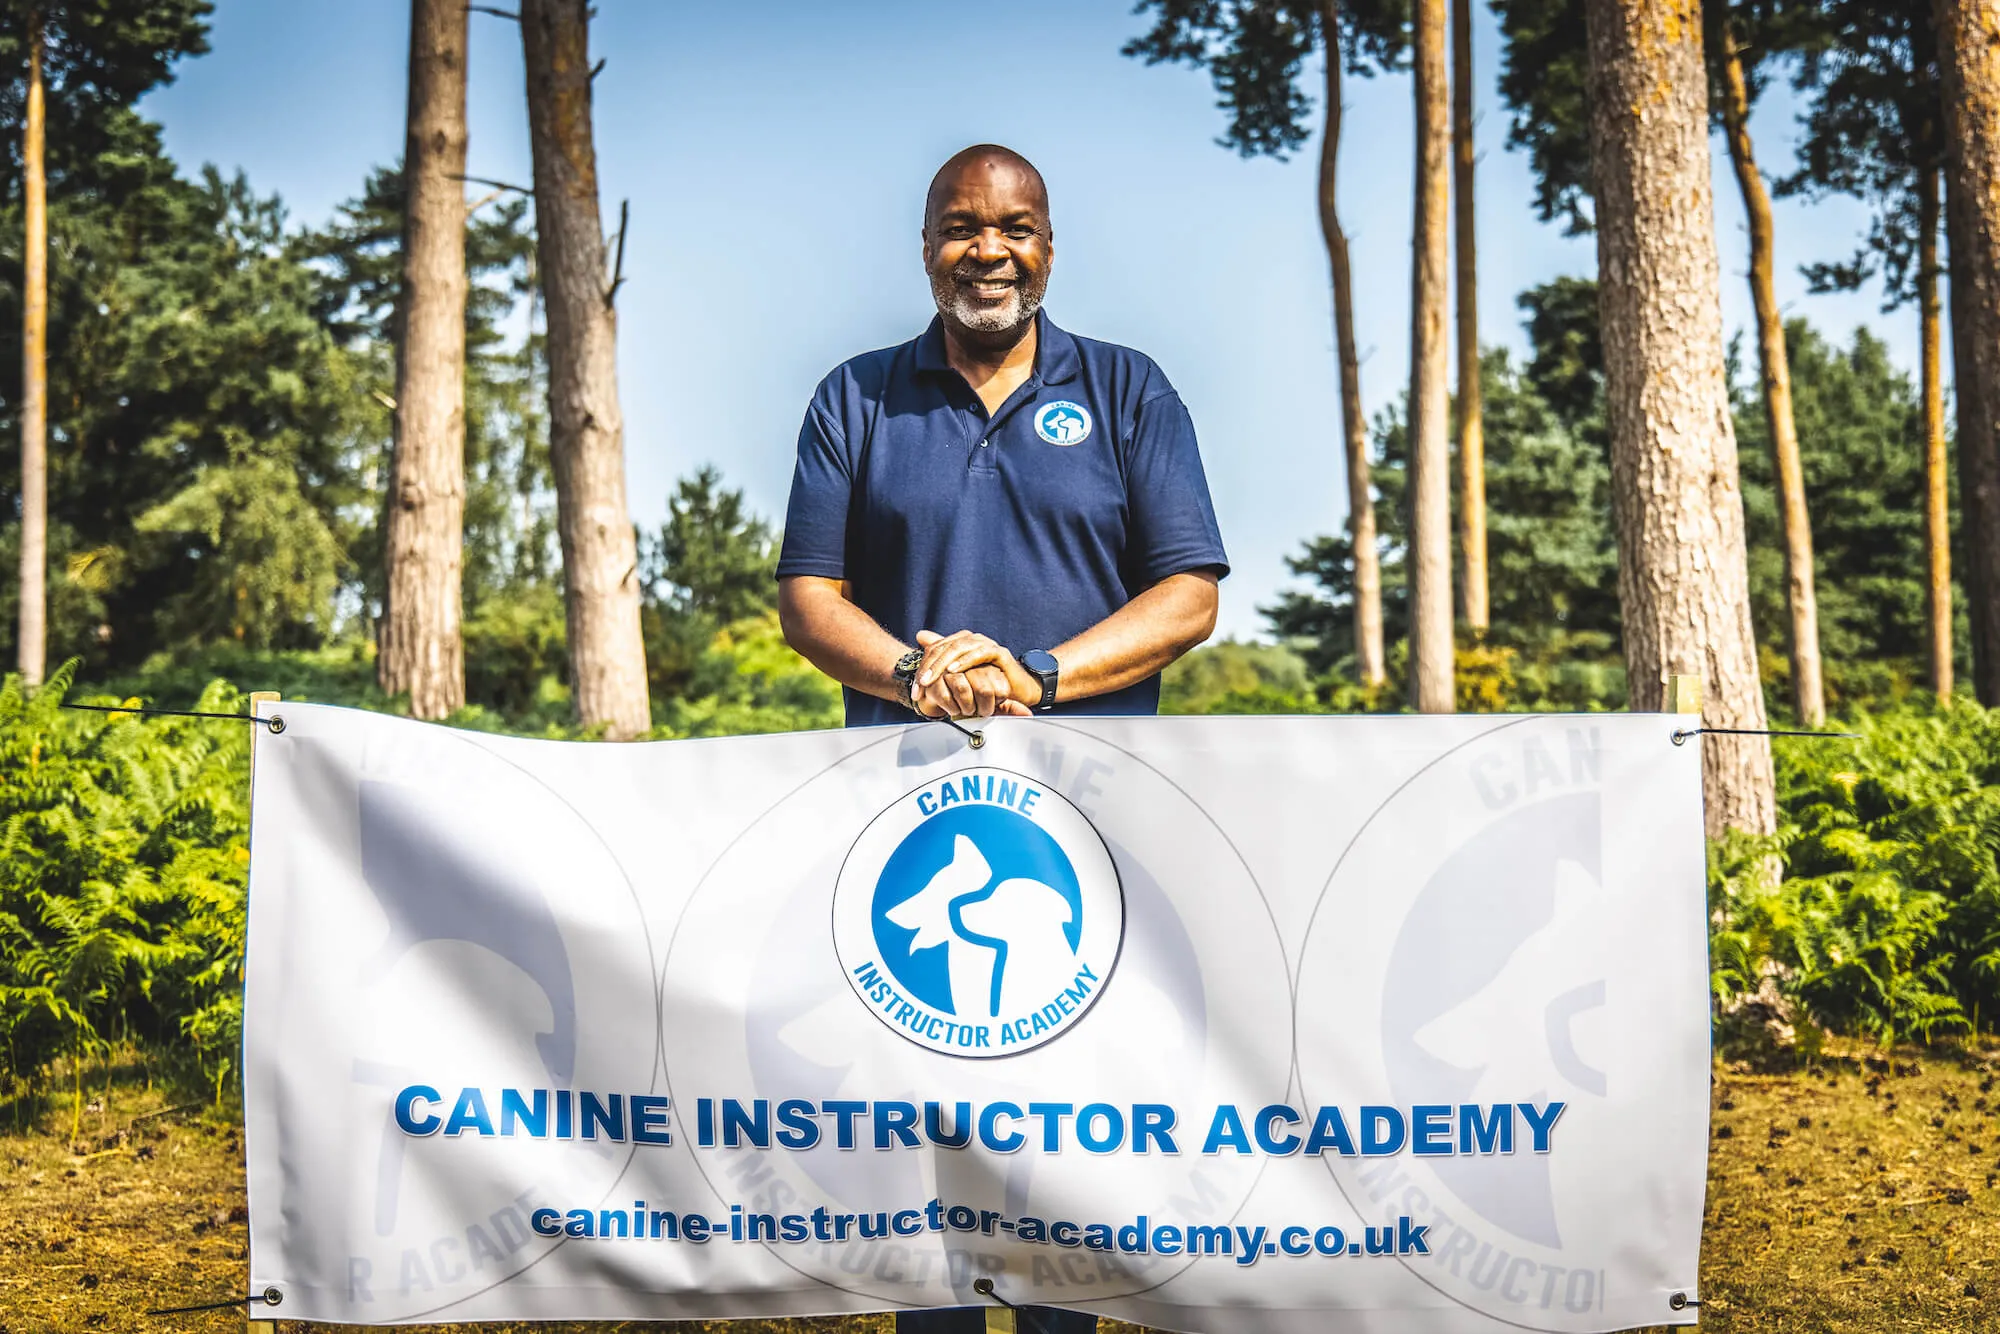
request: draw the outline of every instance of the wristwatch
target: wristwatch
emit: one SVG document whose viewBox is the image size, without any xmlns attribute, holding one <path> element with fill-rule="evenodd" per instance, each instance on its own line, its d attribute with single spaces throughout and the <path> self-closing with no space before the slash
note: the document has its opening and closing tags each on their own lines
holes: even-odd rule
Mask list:
<svg viewBox="0 0 2000 1334">
<path fill-rule="evenodd" d="M 893 679 L 897 682 L 902 702 L 908 707 L 915 711 L 914 688 L 915 677 L 924 657 L 923 649 L 912 649 L 899 658 L 892 670 Z"/>
<path fill-rule="evenodd" d="M 1038 710 L 1047 710 L 1052 706 L 1057 694 L 1059 671 L 1059 662 L 1048 650 L 1032 649 L 1017 654 L 1017 659 L 1025 670 L 1039 682 L 1042 688 L 1041 699 L 1033 706 Z"/>
</svg>

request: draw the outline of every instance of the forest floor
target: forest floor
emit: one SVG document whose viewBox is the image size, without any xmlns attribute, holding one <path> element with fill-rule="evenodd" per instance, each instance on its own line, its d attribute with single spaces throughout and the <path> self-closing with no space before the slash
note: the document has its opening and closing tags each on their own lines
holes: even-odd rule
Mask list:
<svg viewBox="0 0 2000 1334">
<path fill-rule="evenodd" d="M 1736 1333 L 2000 1330 L 2000 1044 L 1899 1054 L 1893 1070 L 1871 1050 L 1830 1056 L 1785 1072 L 1761 1072 L 1741 1063 L 1717 1064 L 1713 1087 L 1713 1134 L 1701 1275 L 1703 1328 Z M 51 1102 L 35 1127 L 0 1130 L 0 1334 L 88 1334 L 97 1330 L 243 1334 L 242 1311 L 148 1319 L 147 1309 L 216 1300 L 244 1289 L 247 1248 L 241 1139 L 233 1122 L 204 1105 L 175 1106 L 128 1071 L 86 1096 L 77 1134 L 70 1099 Z M 888 1316 L 735 1323 L 727 1334 L 888 1334 Z M 450 1326 L 464 1334 L 601 1334 L 627 1325 Z M 281 1334 L 332 1333 L 338 1327 L 277 1321 Z M 1105 1323 L 1106 1334 L 1137 1334 L 1131 1327 Z"/>
</svg>

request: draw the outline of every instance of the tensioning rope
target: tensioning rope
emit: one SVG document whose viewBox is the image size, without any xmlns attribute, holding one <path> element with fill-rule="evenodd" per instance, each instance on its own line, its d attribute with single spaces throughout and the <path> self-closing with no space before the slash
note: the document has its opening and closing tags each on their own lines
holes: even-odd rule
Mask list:
<svg viewBox="0 0 2000 1334">
<path fill-rule="evenodd" d="M 282 717 L 275 714 L 265 719 L 252 714 L 167 709 L 143 706 L 118 705 L 114 706 L 64 702 L 60 708 L 107 713 L 233 720 L 264 724 L 272 734 L 283 733 L 285 726 Z"/>
<path fill-rule="evenodd" d="M 1674 746 L 1682 746 L 1687 739 L 1703 735 L 1726 735 L 1780 737 L 1796 737 L 1826 739 L 1860 739 L 1860 733 L 1780 729 L 1747 729 L 1708 727 L 1697 727 L 1690 729 L 1679 729 L 1672 734 L 1671 739 Z"/>
</svg>

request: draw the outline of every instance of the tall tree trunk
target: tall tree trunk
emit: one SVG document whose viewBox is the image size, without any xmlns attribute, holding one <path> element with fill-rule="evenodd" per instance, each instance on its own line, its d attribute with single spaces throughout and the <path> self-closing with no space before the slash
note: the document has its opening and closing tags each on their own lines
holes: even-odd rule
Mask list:
<svg viewBox="0 0 2000 1334">
<path fill-rule="evenodd" d="M 1452 0 L 1452 105 L 1454 242 L 1458 396 L 1459 532 L 1462 569 L 1460 583 L 1464 618 L 1473 632 L 1483 634 L 1489 626 L 1489 610 L 1482 390 L 1478 331 L 1474 179 L 1475 169 L 1471 0 Z"/>
<path fill-rule="evenodd" d="M 23 365 L 20 410 L 21 438 L 21 497 L 17 661 L 23 684 L 40 685 L 46 672 L 47 470 L 46 446 L 47 228 L 45 157 L 45 108 L 43 74 L 44 18 L 39 8 L 30 12 L 28 27 L 28 68 L 23 138 L 24 203 Z"/>
<path fill-rule="evenodd" d="M 386 694 L 407 694 L 414 717 L 442 718 L 465 704 L 462 621 L 465 312 L 468 284 L 464 250 L 468 9 L 458 0 L 413 0 L 404 176 L 406 193 L 395 428 L 386 529 L 386 590 L 378 656 L 378 679 Z"/>
<path fill-rule="evenodd" d="M 1361 685 L 1380 687 L 1385 677 L 1378 538 L 1370 478 L 1367 433 L 1359 385 L 1347 240 L 1337 213 L 1337 165 L 1342 114 L 1338 0 L 1327 0 L 1322 12 L 1326 59 L 1326 123 L 1320 158 L 1318 190 L 1319 215 L 1332 273 L 1348 500 L 1348 524 L 1354 563 L 1354 618 L 1356 669 Z"/>
<path fill-rule="evenodd" d="M 1720 728 L 1764 729 L 1766 721 L 1750 615 L 1743 510 L 1725 370 L 1707 138 L 1708 108 L 1698 0 L 1586 0 L 1591 151 L 1598 241 L 1600 305 L 1619 555 L 1619 583 L 1629 700 L 1634 710 L 1659 710 L 1667 675 L 1696 675 L 1704 682 L 1704 724 Z M 1769 833 L 1775 821 L 1772 761 L 1766 737 L 1703 737 L 1707 824 L 1712 835 L 1731 827 Z"/>
<path fill-rule="evenodd" d="M 1928 162 L 1919 172 L 1918 199 L 1919 224 L 1917 280 L 1921 331 L 1921 371 L 1925 449 L 1928 651 L 1931 687 L 1940 701 L 1950 698 L 1953 690 L 1953 617 L 1950 564 L 1948 456 L 1944 426 L 1938 248 L 1937 241 L 1940 207 L 1938 169 Z"/>
<path fill-rule="evenodd" d="M 1416 134 L 1409 429 L 1411 513 L 1409 558 L 1411 703 L 1420 712 L 1444 713 L 1454 710 L 1453 611 L 1452 604 L 1448 369 L 1445 325 L 1449 296 L 1450 107 L 1446 71 L 1446 0 L 1415 0 L 1412 12 Z"/>
<path fill-rule="evenodd" d="M 650 706 L 641 628 L 636 538 L 629 515 L 616 372 L 616 320 L 608 289 L 591 116 L 591 68 L 588 52 L 588 0 L 523 0 L 521 7 L 536 205 L 538 257 L 547 310 L 552 464 L 556 483 L 574 697 L 580 720 L 619 740 L 639 735 L 650 727 Z"/>
<path fill-rule="evenodd" d="M 1740 48 L 1728 17 L 1727 0 L 1721 0 L 1720 36 L 1724 79 L 1723 114 L 1730 155 L 1749 221 L 1751 287 L 1757 324 L 1762 393 L 1774 460 L 1783 533 L 1788 604 L 1788 643 L 1795 708 L 1801 726 L 1819 727 L 1826 721 L 1817 618 L 1812 538 L 1794 415 L 1784 330 L 1773 283 L 1774 223 L 1768 192 L 1756 164 L 1748 128 L 1749 102 Z"/>
<path fill-rule="evenodd" d="M 1936 0 L 1935 10 L 1945 114 L 1946 190 L 1962 518 L 1973 655 L 1973 683 L 1981 703 L 2000 706 L 2000 539 L 2000 354 L 2000 210 L 2000 0 Z"/>
</svg>

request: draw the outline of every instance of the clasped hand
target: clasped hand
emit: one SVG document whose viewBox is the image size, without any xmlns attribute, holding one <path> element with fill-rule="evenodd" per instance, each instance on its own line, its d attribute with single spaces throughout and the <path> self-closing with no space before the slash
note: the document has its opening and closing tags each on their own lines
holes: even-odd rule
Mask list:
<svg viewBox="0 0 2000 1334">
<path fill-rule="evenodd" d="M 917 644 L 925 654 L 912 682 L 911 697 L 918 714 L 933 718 L 959 718 L 1031 715 L 1031 703 L 1040 701 L 1040 682 L 1021 665 L 1012 653 L 984 634 L 963 630 L 947 636 L 924 630 L 917 634 Z"/>
</svg>

